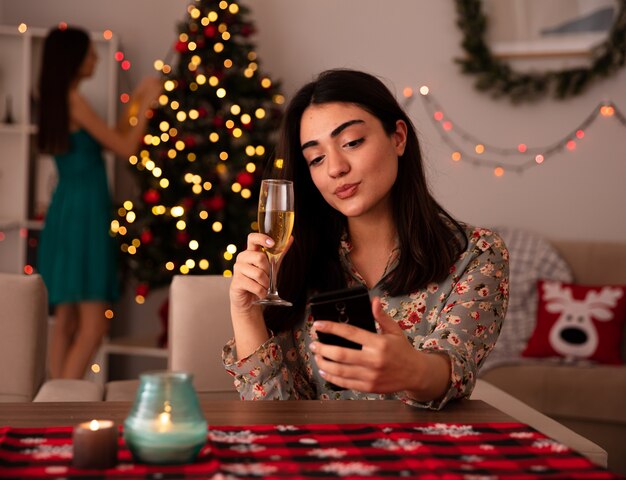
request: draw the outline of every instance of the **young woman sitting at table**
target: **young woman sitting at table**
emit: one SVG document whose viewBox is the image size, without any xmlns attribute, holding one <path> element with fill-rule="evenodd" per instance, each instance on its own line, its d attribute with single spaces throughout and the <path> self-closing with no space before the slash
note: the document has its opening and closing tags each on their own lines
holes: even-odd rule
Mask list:
<svg viewBox="0 0 626 480">
<path fill-rule="evenodd" d="M 266 296 L 269 283 L 269 262 L 262 248 L 272 244 L 270 237 L 256 232 L 248 235 L 247 248 L 237 256 L 230 291 L 230 303 L 234 337 L 224 348 L 223 361 L 243 399 L 399 399 L 412 405 L 438 409 L 451 400 L 471 395 L 479 368 L 497 340 L 508 302 L 508 253 L 502 239 L 489 229 L 473 227 L 455 220 L 434 199 L 428 189 L 418 140 L 412 123 L 386 86 L 373 75 L 353 70 L 329 70 L 299 90 L 286 109 L 279 149 L 285 164 L 278 175 L 293 182 L 295 194 L 295 224 L 292 240 L 278 270 L 278 292 L 294 306 L 263 308 L 253 301 Z M 369 291 L 378 334 L 346 324 L 313 320 L 308 300 L 312 294 L 364 284 Z M 362 345 L 360 350 L 324 344 L 317 340 L 317 331 L 333 334 Z"/>
</svg>

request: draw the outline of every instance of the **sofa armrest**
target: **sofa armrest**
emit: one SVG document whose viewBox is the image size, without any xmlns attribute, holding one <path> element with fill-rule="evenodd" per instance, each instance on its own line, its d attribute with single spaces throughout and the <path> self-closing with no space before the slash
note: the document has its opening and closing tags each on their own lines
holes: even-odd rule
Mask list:
<svg viewBox="0 0 626 480">
<path fill-rule="evenodd" d="M 94 401 L 102 401 L 104 396 L 104 391 L 103 386 L 94 382 L 86 380 L 66 379 L 53 379 L 44 383 L 33 400 L 35 402 L 71 402 Z"/>
<path fill-rule="evenodd" d="M 608 460 L 607 452 L 596 444 L 552 419 L 484 380 L 478 379 L 471 398 L 484 401 L 519 421 L 528 425 L 547 436 L 578 452 L 599 466 L 607 468 Z"/>
</svg>

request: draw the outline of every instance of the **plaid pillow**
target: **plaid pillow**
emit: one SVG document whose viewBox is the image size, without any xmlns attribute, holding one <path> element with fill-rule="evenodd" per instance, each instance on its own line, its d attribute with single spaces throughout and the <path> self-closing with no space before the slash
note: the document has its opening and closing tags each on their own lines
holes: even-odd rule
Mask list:
<svg viewBox="0 0 626 480">
<path fill-rule="evenodd" d="M 520 363 L 524 361 L 521 355 L 535 327 L 537 312 L 537 283 L 539 279 L 556 280 L 569 283 L 574 279 L 570 269 L 565 261 L 549 242 L 542 237 L 529 231 L 508 227 L 494 227 L 493 229 L 503 238 L 509 251 L 509 284 L 510 292 L 508 309 L 499 338 L 493 350 L 485 361 L 481 369 L 482 373 L 501 364 Z"/>
</svg>

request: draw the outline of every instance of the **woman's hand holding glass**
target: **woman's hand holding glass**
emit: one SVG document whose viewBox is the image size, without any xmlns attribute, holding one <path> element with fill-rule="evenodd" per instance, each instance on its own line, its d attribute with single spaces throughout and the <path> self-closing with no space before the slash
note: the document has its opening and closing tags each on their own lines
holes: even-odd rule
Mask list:
<svg viewBox="0 0 626 480">
<path fill-rule="evenodd" d="M 285 180 L 265 179 L 261 183 L 258 208 L 258 216 L 259 234 L 250 234 L 246 251 L 238 255 L 234 268 L 233 280 L 231 284 L 231 306 L 244 311 L 248 310 L 252 304 L 288 306 L 293 305 L 279 297 L 276 287 L 276 275 L 282 256 L 289 248 L 293 240 L 291 234 L 294 222 L 294 201 L 293 182 Z"/>
<path fill-rule="evenodd" d="M 266 296 L 270 286 L 270 263 L 267 255 L 263 249 L 273 247 L 274 242 L 271 237 L 260 233 L 252 233 L 248 235 L 246 249 L 238 254 L 234 265 L 230 291 L 231 307 L 240 312 L 245 312 L 256 305 L 257 300 Z M 293 241 L 291 236 L 282 254 L 288 251 Z"/>
</svg>

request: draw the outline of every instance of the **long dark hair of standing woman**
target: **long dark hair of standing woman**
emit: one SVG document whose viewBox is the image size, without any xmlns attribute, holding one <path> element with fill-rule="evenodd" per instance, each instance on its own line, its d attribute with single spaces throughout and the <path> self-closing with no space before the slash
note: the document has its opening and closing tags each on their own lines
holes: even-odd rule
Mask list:
<svg viewBox="0 0 626 480">
<path fill-rule="evenodd" d="M 270 172 L 294 181 L 295 197 L 295 209 L 294 244 L 283 260 L 278 279 L 278 289 L 283 297 L 292 301 L 295 306 L 288 312 L 275 307 L 265 312 L 269 327 L 276 331 L 288 328 L 301 317 L 307 294 L 310 290 L 325 291 L 345 286 L 345 277 L 339 259 L 340 238 L 347 225 L 345 217 L 328 205 L 313 183 L 300 143 L 300 123 L 304 110 L 310 105 L 337 102 L 357 105 L 378 118 L 387 134 L 391 135 L 396 129 L 396 121 L 403 120 L 408 127 L 406 149 L 398 161 L 398 174 L 392 190 L 392 208 L 401 250 L 398 268 L 385 281 L 385 288 L 393 296 L 414 291 L 424 287 L 429 283 L 443 281 L 449 274 L 450 269 L 468 243 L 462 228 L 437 202 L 430 193 L 426 181 L 418 139 L 411 121 L 386 86 L 378 79 L 370 74 L 351 70 L 330 70 L 320 74 L 317 79 L 301 88 L 292 99 L 283 118 L 278 154 L 284 159 L 284 169 Z"/>
<path fill-rule="evenodd" d="M 70 27 L 52 29 L 46 38 L 44 45 L 39 87 L 40 92 L 38 146 L 43 153 L 56 154 L 63 153 L 69 149 L 69 92 L 71 84 L 76 78 L 80 68 L 87 54 L 90 43 L 90 37 L 84 30 Z"/>
</svg>

